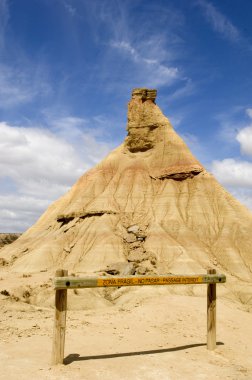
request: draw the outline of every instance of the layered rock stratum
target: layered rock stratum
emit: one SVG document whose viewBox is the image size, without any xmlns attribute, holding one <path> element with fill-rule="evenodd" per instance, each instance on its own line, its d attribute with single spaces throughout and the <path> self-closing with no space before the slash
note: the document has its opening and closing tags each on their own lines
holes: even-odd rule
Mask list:
<svg viewBox="0 0 252 380">
<path fill-rule="evenodd" d="M 62 266 L 72 272 L 123 274 L 203 273 L 210 267 L 229 276 L 227 284 L 247 303 L 252 303 L 248 290 L 252 283 L 252 213 L 231 196 L 202 165 L 194 156 L 155 103 L 156 90 L 142 89 L 134 89 L 128 108 L 127 137 L 123 143 L 109 154 L 103 161 L 83 175 L 67 193 L 51 205 L 35 224 L 29 229 L 14 243 L 1 249 L 0 256 L 10 262 L 10 270 L 14 272 L 24 272 L 53 271 Z"/>
</svg>

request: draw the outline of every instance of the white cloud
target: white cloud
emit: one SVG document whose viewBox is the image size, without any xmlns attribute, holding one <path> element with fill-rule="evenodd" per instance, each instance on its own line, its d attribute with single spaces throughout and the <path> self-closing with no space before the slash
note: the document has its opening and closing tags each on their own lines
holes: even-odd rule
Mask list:
<svg viewBox="0 0 252 380">
<path fill-rule="evenodd" d="M 236 123 L 231 122 L 227 120 L 225 121 L 221 121 L 221 128 L 218 133 L 220 139 L 224 141 L 230 145 L 233 145 L 237 143 L 236 137 L 239 129 L 239 125 L 238 127 Z"/>
<path fill-rule="evenodd" d="M 246 122 L 244 116 L 244 109 L 247 115 L 249 113 L 245 110 L 244 106 L 237 106 L 229 107 L 228 112 L 219 113 L 213 118 L 219 123 L 221 128 L 219 129 L 218 136 L 225 144 L 224 148 L 232 147 L 232 150 L 237 144 L 237 135 L 243 128 L 247 127 Z"/>
<path fill-rule="evenodd" d="M 251 210 L 252 210 L 252 189 L 236 188 L 234 188 L 230 187 L 229 190 L 232 195 Z"/>
<path fill-rule="evenodd" d="M 247 161 L 241 161 L 230 158 L 219 161 L 213 161 L 212 166 L 212 171 L 214 175 L 218 180 L 233 196 L 250 209 L 252 210 L 252 163 Z"/>
<path fill-rule="evenodd" d="M 201 8 L 206 19 L 212 27 L 214 31 L 218 33 L 224 38 L 230 41 L 231 42 L 238 42 L 242 38 L 240 32 L 237 27 L 235 27 L 231 21 L 217 9 L 214 5 L 209 2 L 205 0 L 196 0 L 196 4 Z"/>
<path fill-rule="evenodd" d="M 22 195 L 0 195 L 0 232 L 22 232 L 29 228 L 33 222 L 35 222 L 38 218 L 49 205 L 51 203 L 47 200 L 41 199 L 37 197 L 34 197 Z"/>
<path fill-rule="evenodd" d="M 66 10 L 71 16 L 75 16 L 76 14 L 76 10 L 77 12 L 76 8 L 75 8 L 67 1 L 63 1 L 63 4 Z"/>
<path fill-rule="evenodd" d="M 233 122 L 222 115 L 221 122 L 225 124 L 222 127 L 222 133 L 221 135 L 224 141 L 230 145 L 237 141 L 240 145 L 240 150 L 242 154 L 247 155 L 248 159 L 246 160 L 239 158 L 226 158 L 222 160 L 214 160 L 211 165 L 211 170 L 220 183 L 226 187 L 233 195 L 249 208 L 252 209 L 252 163 L 249 159 L 252 155 L 252 126 L 242 126 L 242 123 Z M 244 111 L 244 108 L 238 107 L 233 111 L 233 115 L 237 120 L 237 112 Z M 252 117 L 252 109 L 247 109 L 246 114 L 250 117 Z"/>
<path fill-rule="evenodd" d="M 236 137 L 237 140 L 240 144 L 240 148 L 242 153 L 249 156 L 252 156 L 252 126 L 249 126 L 244 128 L 239 131 Z"/>
<path fill-rule="evenodd" d="M 110 151 L 114 144 L 111 145 L 103 142 L 106 131 L 111 121 L 101 115 L 100 115 L 87 119 L 70 116 L 58 118 L 49 117 L 47 122 L 55 133 L 61 138 L 73 146 L 82 162 L 87 163 L 89 167 L 97 163 Z"/>
<path fill-rule="evenodd" d="M 139 46 L 135 48 L 130 42 L 122 40 L 120 41 L 112 41 L 110 46 L 126 54 L 133 61 L 137 64 L 140 70 L 139 73 L 141 77 L 148 81 L 148 85 L 155 87 L 158 86 L 168 85 L 173 84 L 175 80 L 180 78 L 181 76 L 177 67 L 169 66 L 163 63 L 159 60 L 162 54 L 156 54 L 157 45 L 153 47 L 155 50 L 155 54 L 152 54 L 152 43 L 156 44 L 152 39 L 146 41 Z M 155 58 L 159 56 L 159 59 Z"/>
<path fill-rule="evenodd" d="M 27 100 L 31 99 L 33 94 L 29 86 L 27 88 L 25 85 L 25 79 L 22 73 L 15 72 L 11 69 L 1 64 L 0 69 L 0 98 L 1 108 L 6 107 L 10 107 L 20 103 L 26 102 Z"/>
<path fill-rule="evenodd" d="M 135 48 L 133 48 L 129 42 L 123 41 L 112 41 L 111 43 L 111 47 L 124 51 L 130 55 L 135 61 L 138 61 L 140 58 L 138 53 Z"/>
<path fill-rule="evenodd" d="M 1 135 L 0 148 L 0 175 L 8 175 L 17 182 L 24 188 L 30 187 L 31 181 L 36 183 L 42 181 L 50 182 L 54 181 L 58 184 L 68 183 L 73 180 L 80 171 L 79 169 L 80 163 L 75 154 L 73 147 L 48 131 L 36 128 L 30 128 L 14 127 L 10 126 L 5 123 L 0 123 L 0 131 Z M 76 173 L 76 166 L 78 169 L 78 173 Z"/>
<path fill-rule="evenodd" d="M 95 164 L 109 152 L 110 146 L 97 140 L 90 130 L 78 129 L 82 119 L 70 117 L 58 121 L 58 125 L 62 127 L 60 131 L 52 132 L 44 128 L 30 128 L 11 126 L 4 122 L 0 123 L 0 180 L 13 183 L 13 188 L 6 193 L 3 189 L 0 193 L 0 231 L 16 231 L 25 229 L 37 219 L 48 204 L 66 192 L 79 177 L 89 168 Z M 70 130 L 75 138 L 69 140 Z"/>
<path fill-rule="evenodd" d="M 99 1 L 93 1 L 88 3 L 89 9 L 91 8 L 94 18 L 92 26 L 95 30 L 97 34 L 97 38 L 103 46 L 108 44 L 111 49 L 107 49 L 104 61 L 111 68 L 109 77 L 107 72 L 100 64 L 97 70 L 97 75 L 107 82 L 106 87 L 111 88 L 120 84 L 120 91 L 124 87 L 160 87 L 176 85 L 182 87 L 174 97 L 185 96 L 192 92 L 193 85 L 189 82 L 181 68 L 181 58 L 184 54 L 186 47 L 183 40 L 181 31 L 184 25 L 185 18 L 181 11 L 167 5 L 163 5 L 159 4 L 154 7 L 144 6 L 140 15 L 135 12 L 135 1 L 116 1 L 104 0 L 101 5 Z M 153 11 L 155 8 L 155 18 L 160 20 L 158 23 L 153 22 Z M 102 32 L 106 29 L 106 33 Z"/>
<path fill-rule="evenodd" d="M 41 67 L 34 67 L 24 64 L 23 68 L 16 68 L 2 64 L 0 62 L 0 108 L 9 108 L 20 104 L 29 102 L 33 101 L 35 97 L 40 96 L 44 96 L 50 94 L 51 88 L 48 82 L 44 77 L 44 73 Z"/>
<path fill-rule="evenodd" d="M 190 78 L 183 78 L 184 85 L 181 87 L 180 87 L 173 92 L 170 97 L 170 99 L 174 99 L 172 100 L 178 99 L 182 97 L 191 95 L 195 92 L 196 88 L 195 84 L 194 84 Z"/>
<path fill-rule="evenodd" d="M 228 158 L 221 161 L 215 160 L 212 164 L 212 169 L 213 173 L 219 181 L 223 184 L 227 186 L 238 187 L 248 187 L 248 188 L 252 187 L 252 163 L 247 161 L 242 161 L 236 160 L 232 158 Z"/>
<path fill-rule="evenodd" d="M 246 108 L 246 113 L 251 119 L 252 117 L 252 108 L 248 108 L 247 110 Z"/>
<path fill-rule="evenodd" d="M 238 141 L 240 145 L 240 151 L 243 155 L 252 156 L 252 123 L 246 125 L 246 122 L 244 118 L 244 111 L 244 107 L 238 106 L 240 107 L 233 107 L 233 109 L 230 109 L 228 114 L 219 114 L 215 119 L 220 123 L 221 127 L 219 133 L 219 138 L 225 142 L 224 148 L 234 148 Z M 252 119 L 252 109 L 248 108 L 245 112 Z"/>
</svg>

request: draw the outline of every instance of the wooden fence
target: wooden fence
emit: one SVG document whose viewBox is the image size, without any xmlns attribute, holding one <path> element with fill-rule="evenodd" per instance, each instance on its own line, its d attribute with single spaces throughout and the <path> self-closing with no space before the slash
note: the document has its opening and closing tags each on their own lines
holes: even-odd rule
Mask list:
<svg viewBox="0 0 252 380">
<path fill-rule="evenodd" d="M 129 276 L 123 277 L 119 276 L 83 277 L 70 277 L 67 270 L 57 270 L 54 282 L 54 287 L 56 292 L 55 297 L 55 316 L 53 337 L 52 364 L 63 364 L 64 354 L 66 323 L 67 299 L 67 290 L 79 288 L 104 287 L 138 286 L 149 285 L 170 285 L 207 284 L 207 349 L 212 350 L 216 349 L 216 284 L 226 282 L 226 276 L 222 274 L 216 274 L 216 269 L 208 269 L 207 274 L 193 275 L 170 275 L 148 276 Z"/>
</svg>

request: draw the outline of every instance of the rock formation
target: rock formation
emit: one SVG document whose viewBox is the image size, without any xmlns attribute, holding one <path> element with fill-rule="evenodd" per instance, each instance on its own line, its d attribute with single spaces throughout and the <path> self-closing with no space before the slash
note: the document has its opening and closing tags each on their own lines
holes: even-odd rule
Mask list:
<svg viewBox="0 0 252 380">
<path fill-rule="evenodd" d="M 186 273 L 204 272 L 210 266 L 233 276 L 245 285 L 252 282 L 252 214 L 230 195 L 199 162 L 193 155 L 155 103 L 156 90 L 134 89 L 129 103 L 128 114 L 127 136 L 123 144 L 110 153 L 103 161 L 80 178 L 68 193 L 52 204 L 34 225 L 15 242 L 11 246 L 1 249 L 1 257 L 11 262 L 13 271 L 32 272 L 63 267 L 73 272 L 105 272 L 113 274 Z"/>
</svg>

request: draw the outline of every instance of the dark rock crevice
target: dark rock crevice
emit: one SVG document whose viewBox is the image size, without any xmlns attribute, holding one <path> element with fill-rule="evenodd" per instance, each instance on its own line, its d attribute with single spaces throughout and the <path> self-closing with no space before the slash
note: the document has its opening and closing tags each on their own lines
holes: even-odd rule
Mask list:
<svg viewBox="0 0 252 380">
<path fill-rule="evenodd" d="M 67 224 L 75 218 L 73 217 L 61 216 L 57 218 L 57 222 L 62 223 L 61 226 L 61 227 Z"/>
<path fill-rule="evenodd" d="M 104 215 L 105 214 L 117 214 L 113 211 L 91 211 L 89 212 L 84 212 L 76 214 L 68 215 L 59 215 L 57 218 L 57 222 L 62 223 L 60 227 L 61 227 L 67 224 L 73 220 L 76 219 L 83 220 L 87 218 L 94 217 L 99 217 Z"/>
<path fill-rule="evenodd" d="M 195 170 L 182 172 L 167 174 L 162 175 L 155 177 L 150 176 L 152 177 L 150 178 L 162 180 L 171 179 L 177 181 L 183 181 L 187 179 L 191 179 L 200 174 L 202 171 L 200 168 L 199 170 Z"/>
</svg>

